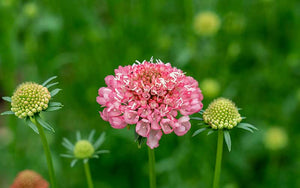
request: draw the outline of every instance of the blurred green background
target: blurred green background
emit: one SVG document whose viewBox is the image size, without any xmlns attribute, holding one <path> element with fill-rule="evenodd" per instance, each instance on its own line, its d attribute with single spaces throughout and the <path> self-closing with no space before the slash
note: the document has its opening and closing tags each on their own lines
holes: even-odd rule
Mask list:
<svg viewBox="0 0 300 188">
<path fill-rule="evenodd" d="M 86 187 L 82 164 L 77 164 L 74 168 L 70 168 L 70 160 L 58 156 L 66 151 L 61 144 L 63 136 L 75 141 L 75 131 L 79 129 L 85 136 L 94 128 L 98 135 L 104 130 L 108 135 L 102 149 L 109 149 L 112 153 L 103 155 L 97 160 L 90 161 L 95 187 L 100 188 L 127 188 L 148 187 L 147 150 L 145 145 L 139 150 L 134 140 L 134 130 L 115 130 L 98 115 L 100 107 L 96 102 L 97 90 L 105 85 L 104 76 L 113 74 L 115 68 L 153 57 L 172 64 L 197 79 L 204 94 L 204 110 L 215 97 L 221 96 L 230 98 L 242 109 L 241 114 L 247 117 L 245 121 L 257 126 L 260 130 L 254 134 L 237 129 L 232 130 L 232 152 L 224 150 L 221 179 L 222 188 L 260 188 L 273 187 L 292 188 L 300 187 L 300 127 L 300 3 L 296 0 L 240 0 L 216 1 L 132 0 L 124 1 L 118 0 L 34 1 L 0 0 L 0 96 L 11 96 L 17 85 L 25 81 L 35 81 L 39 83 L 54 75 L 58 75 L 59 87 L 64 90 L 54 98 L 65 105 L 62 110 L 44 115 L 56 130 L 55 134 L 47 134 L 54 160 L 59 186 L 63 188 L 79 188 Z M 192 121 L 192 129 L 185 135 L 180 137 L 173 135 L 163 135 L 156 152 L 158 188 L 187 188 L 210 187 L 212 182 L 216 148 L 216 135 L 202 134 L 191 138 L 192 133 L 199 128 L 196 121 Z M 20 120 L 13 116 L 1 116 L 0 121 L 0 187 L 9 187 L 18 172 L 25 169 L 33 169 L 48 179 L 47 166 L 39 137 Z M 204 34 L 197 30 L 197 15 L 207 10 L 216 15 L 217 22 L 214 33 Z M 10 109 L 10 105 L 1 99 L 0 104 L 0 112 Z M 275 133 L 271 131 L 273 127 L 277 127 Z M 201 29 L 209 28 L 210 24 Z"/>
</svg>

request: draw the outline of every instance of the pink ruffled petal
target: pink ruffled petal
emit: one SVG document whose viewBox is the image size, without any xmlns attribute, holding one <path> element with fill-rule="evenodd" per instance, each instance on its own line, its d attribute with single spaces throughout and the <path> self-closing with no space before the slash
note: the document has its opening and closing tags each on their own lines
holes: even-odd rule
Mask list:
<svg viewBox="0 0 300 188">
<path fill-rule="evenodd" d="M 105 82 L 107 85 L 107 86 L 111 87 L 115 87 L 117 85 L 117 81 L 116 81 L 114 76 L 110 75 L 109 75 L 105 77 Z"/>
<path fill-rule="evenodd" d="M 159 146 L 159 141 L 162 135 L 162 131 L 160 130 L 151 130 L 147 139 L 147 144 L 151 149 L 155 148 Z"/>
<path fill-rule="evenodd" d="M 147 119 L 143 119 L 138 122 L 137 123 L 136 128 L 136 132 L 140 135 L 144 137 L 148 137 L 150 130 L 150 123 Z"/>
<path fill-rule="evenodd" d="M 109 122 L 113 128 L 120 129 L 124 128 L 128 125 L 127 124 L 122 117 L 118 116 L 120 117 L 111 117 L 109 118 Z"/>
<path fill-rule="evenodd" d="M 179 136 L 181 136 L 187 133 L 187 132 L 190 128 L 191 127 L 191 123 L 189 122 L 190 118 L 187 116 L 182 116 L 182 117 L 178 119 L 178 123 L 180 126 L 174 129 L 175 134 Z"/>
<path fill-rule="evenodd" d="M 108 119 L 107 108 L 106 108 L 102 111 L 104 112 L 99 111 L 101 117 L 104 121 L 108 121 Z"/>
<path fill-rule="evenodd" d="M 104 97 L 97 96 L 96 99 L 97 103 L 103 106 L 106 104 L 106 99 L 105 101 Z"/>
<path fill-rule="evenodd" d="M 131 124 L 136 124 L 138 122 L 139 118 L 138 113 L 135 111 L 131 110 L 127 110 L 125 111 L 123 116 L 126 123 Z"/>
<path fill-rule="evenodd" d="M 171 133 L 173 131 L 172 126 L 173 122 L 169 119 L 162 119 L 160 122 L 161 127 L 164 133 L 167 134 Z"/>
</svg>

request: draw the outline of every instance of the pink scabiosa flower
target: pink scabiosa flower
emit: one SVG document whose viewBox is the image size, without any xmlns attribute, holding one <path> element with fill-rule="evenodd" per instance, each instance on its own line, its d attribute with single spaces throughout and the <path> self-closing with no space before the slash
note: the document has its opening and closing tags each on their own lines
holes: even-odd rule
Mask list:
<svg viewBox="0 0 300 188">
<path fill-rule="evenodd" d="M 37 173 L 31 170 L 26 170 L 22 171 L 18 174 L 10 188 L 47 188 L 49 187 L 49 183 L 45 180 Z"/>
<path fill-rule="evenodd" d="M 98 91 L 97 102 L 104 108 L 100 113 L 102 119 L 109 122 L 113 128 L 120 129 L 124 128 L 129 124 L 136 125 L 135 130 L 139 136 L 147 138 L 147 145 L 152 149 L 159 146 L 159 141 L 163 133 L 166 134 L 174 133 L 179 136 L 185 135 L 191 126 L 189 115 L 199 112 L 203 106 L 202 102 L 203 96 L 198 86 L 198 82 L 193 78 L 185 75 L 182 71 L 170 65 L 169 63 L 165 64 L 158 59 L 154 64 L 151 58 L 150 62 L 144 61 L 143 62 L 123 67 L 121 66 L 115 70 L 115 75 L 110 75 L 105 78 L 106 87 L 101 87 Z"/>
</svg>

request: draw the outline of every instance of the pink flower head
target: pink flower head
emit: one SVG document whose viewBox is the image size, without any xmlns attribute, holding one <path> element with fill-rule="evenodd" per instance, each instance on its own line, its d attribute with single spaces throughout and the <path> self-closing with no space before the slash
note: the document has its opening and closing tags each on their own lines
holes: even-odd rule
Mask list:
<svg viewBox="0 0 300 188">
<path fill-rule="evenodd" d="M 44 180 L 42 176 L 41 176 L 37 173 L 31 170 L 25 170 L 23 171 L 22 171 L 18 174 L 13 183 L 10 187 L 11 188 L 47 188 L 49 187 L 49 183 L 45 180 Z"/>
<path fill-rule="evenodd" d="M 196 80 L 191 77 L 187 76 L 180 70 L 170 65 L 169 63 L 165 64 L 159 60 L 156 63 L 143 61 L 145 62 L 118 68 L 115 71 L 115 76 L 109 75 L 104 79 L 108 87 L 101 87 L 98 91 L 97 101 L 104 109 L 100 114 L 103 120 L 108 121 L 113 128 L 121 129 L 127 126 L 127 124 L 136 124 L 136 133 L 143 137 L 147 137 L 147 145 L 152 149 L 159 146 L 159 141 L 163 133 L 168 134 L 174 131 L 175 135 L 182 136 L 190 129 L 191 125 L 189 121 L 189 115 L 199 112 L 203 106 L 202 102 L 203 96 Z M 183 116 L 178 119 L 178 112 Z"/>
</svg>

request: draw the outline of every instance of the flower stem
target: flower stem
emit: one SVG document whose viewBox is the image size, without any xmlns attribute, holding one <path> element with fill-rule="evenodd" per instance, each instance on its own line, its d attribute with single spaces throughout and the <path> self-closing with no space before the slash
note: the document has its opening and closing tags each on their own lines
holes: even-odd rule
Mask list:
<svg viewBox="0 0 300 188">
<path fill-rule="evenodd" d="M 51 155 L 49 146 L 43 129 L 39 122 L 34 119 L 33 120 L 35 121 L 31 121 L 37 126 L 42 143 L 46 157 L 47 161 L 48 168 L 50 179 L 50 183 L 51 181 L 52 188 L 56 188 L 56 182 L 54 169 Z"/>
<path fill-rule="evenodd" d="M 213 184 L 213 188 L 219 188 L 220 175 L 221 171 L 222 151 L 223 153 L 223 130 L 221 129 L 219 130 L 218 131 L 218 137 L 217 150 L 216 159 L 215 170 Z"/>
<path fill-rule="evenodd" d="M 91 175 L 90 169 L 88 161 L 86 162 L 82 162 L 84 163 L 84 167 L 87 180 L 88 186 L 88 188 L 93 188 L 94 187 L 93 184 L 92 180 Z"/>
<path fill-rule="evenodd" d="M 149 147 L 148 146 L 148 151 L 149 167 L 149 176 L 150 188 L 156 188 L 156 182 L 155 167 L 155 156 L 154 149 L 152 149 Z"/>
</svg>

